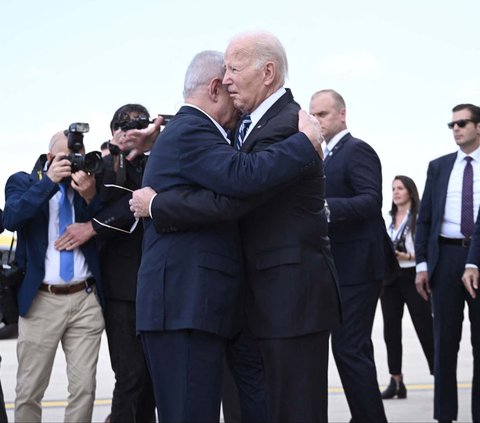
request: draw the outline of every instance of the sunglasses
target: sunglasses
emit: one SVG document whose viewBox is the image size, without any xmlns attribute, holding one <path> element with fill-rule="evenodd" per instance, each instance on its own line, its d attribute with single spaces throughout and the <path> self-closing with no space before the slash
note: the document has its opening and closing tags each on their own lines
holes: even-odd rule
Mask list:
<svg viewBox="0 0 480 423">
<path fill-rule="evenodd" d="M 456 126 L 457 124 L 459 128 L 464 128 L 469 122 L 473 122 L 474 124 L 474 121 L 470 119 L 461 119 L 459 120 L 450 122 L 447 124 L 449 129 L 453 129 L 456 123 Z"/>
</svg>

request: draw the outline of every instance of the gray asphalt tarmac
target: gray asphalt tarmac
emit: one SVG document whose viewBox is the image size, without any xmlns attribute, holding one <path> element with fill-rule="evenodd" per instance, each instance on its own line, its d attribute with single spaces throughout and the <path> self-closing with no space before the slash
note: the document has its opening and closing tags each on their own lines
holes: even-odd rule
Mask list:
<svg viewBox="0 0 480 423">
<path fill-rule="evenodd" d="M 408 390 L 408 398 L 401 400 L 396 399 L 384 401 L 387 417 L 390 422 L 433 422 L 433 377 L 429 374 L 427 364 L 414 330 L 407 310 L 405 310 L 403 329 L 404 334 L 403 339 L 404 348 L 403 363 L 404 380 Z M 44 397 L 43 422 L 63 422 L 65 401 L 67 397 L 64 352 L 59 348 L 49 386 Z M 471 422 L 471 398 L 472 358 L 470 340 L 470 326 L 466 316 L 458 362 L 459 422 Z M 103 422 L 109 413 L 114 379 L 110 366 L 107 344 L 105 336 L 103 337 L 98 367 L 96 400 L 93 417 L 93 422 Z M 9 421 L 13 423 L 13 404 L 15 396 L 15 383 L 17 363 L 16 356 L 16 340 L 0 340 L 0 353 L 3 359 L 0 375 L 6 402 Z M 348 422 L 350 418 L 348 407 L 334 362 L 331 356 L 329 375 L 329 422 Z M 380 307 L 378 307 L 373 332 L 373 337 L 379 384 L 383 390 L 389 381 L 385 345 L 383 341 L 383 325 Z"/>
</svg>

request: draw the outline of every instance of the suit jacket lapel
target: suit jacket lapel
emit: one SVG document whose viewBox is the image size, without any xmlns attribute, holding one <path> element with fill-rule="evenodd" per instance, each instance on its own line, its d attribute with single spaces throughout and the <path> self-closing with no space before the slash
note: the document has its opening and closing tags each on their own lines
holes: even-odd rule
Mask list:
<svg viewBox="0 0 480 423">
<path fill-rule="evenodd" d="M 329 154 L 324 160 L 324 167 L 326 167 L 334 155 L 338 154 L 344 146 L 347 141 L 351 138 L 351 133 L 346 133 L 335 146 L 332 151 L 331 150 Z"/>
<path fill-rule="evenodd" d="M 439 194 L 439 198 L 442 202 L 440 210 L 444 210 L 446 202 L 448 187 L 450 176 L 458 153 L 455 153 L 445 159 L 445 165 L 441 166 L 437 181 L 437 186 L 440 190 Z"/>
<path fill-rule="evenodd" d="M 255 126 L 248 135 L 248 136 L 241 148 L 241 151 L 246 152 L 251 150 L 258 139 L 257 136 L 263 127 L 270 119 L 278 114 L 285 106 L 287 104 L 294 101 L 293 96 L 290 89 L 286 88 L 286 92 L 272 105 L 260 119 Z M 235 140 L 237 139 L 239 126 L 238 124 L 235 133 Z M 240 119 L 239 123 L 242 121 Z"/>
</svg>

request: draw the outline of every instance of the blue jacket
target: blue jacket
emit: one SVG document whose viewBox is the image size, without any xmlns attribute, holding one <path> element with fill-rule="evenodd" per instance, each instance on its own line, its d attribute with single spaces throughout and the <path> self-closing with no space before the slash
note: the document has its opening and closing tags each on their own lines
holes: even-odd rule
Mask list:
<svg viewBox="0 0 480 423">
<path fill-rule="evenodd" d="M 58 185 L 45 175 L 37 171 L 31 173 L 17 172 L 8 178 L 5 188 L 5 194 L 6 202 L 3 214 L 3 224 L 9 231 L 17 231 L 17 249 L 16 260 L 21 268 L 25 270 L 24 279 L 18 290 L 19 314 L 24 317 L 28 312 L 34 298 L 43 280 L 45 273 L 45 258 L 48 245 L 49 200 L 59 190 Z M 80 247 L 96 282 L 99 295 L 102 299 L 100 269 L 95 240 L 92 239 Z M 89 221 L 100 204 L 98 196 L 88 205 L 76 191 L 74 197 L 75 218 L 76 222 L 84 222 Z"/>
<path fill-rule="evenodd" d="M 340 286 L 356 285 L 381 280 L 388 276 L 391 269 L 398 267 L 382 214 L 382 175 L 381 164 L 377 154 L 370 145 L 348 133 L 339 141 L 325 161 L 326 189 L 326 198 L 330 211 L 329 233 L 332 250 L 339 276 Z"/>
</svg>

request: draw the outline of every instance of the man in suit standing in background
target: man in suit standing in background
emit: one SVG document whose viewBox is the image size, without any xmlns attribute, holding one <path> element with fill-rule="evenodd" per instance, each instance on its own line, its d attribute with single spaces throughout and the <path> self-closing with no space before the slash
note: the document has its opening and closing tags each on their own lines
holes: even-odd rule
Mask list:
<svg viewBox="0 0 480 423">
<path fill-rule="evenodd" d="M 469 307 L 469 313 L 474 364 L 472 387 L 472 421 L 480 422 L 480 369 L 476 368 L 480 362 L 480 303 L 478 298 L 471 298 L 460 282 L 467 262 L 478 266 L 478 237 L 468 257 L 470 241 L 474 226 L 474 218 L 478 215 L 480 200 L 480 107 L 470 104 L 459 104 L 452 109 L 453 119 L 447 126 L 453 130 L 454 138 L 459 150 L 431 161 L 429 165 L 418 217 L 415 244 L 417 267 L 416 286 L 419 293 L 426 301 L 431 294 L 433 311 L 434 337 L 434 375 L 435 379 L 434 402 L 434 418 L 442 422 L 450 422 L 457 419 L 458 405 L 457 379 L 456 375 L 458 351 L 461 337 L 465 300 Z M 472 288 L 468 268 L 463 280 L 468 291 Z"/>
<path fill-rule="evenodd" d="M 352 416 L 352 422 L 385 422 L 386 418 L 378 383 L 371 336 L 375 312 L 385 274 L 386 258 L 396 260 L 392 251 L 387 251 L 388 243 L 385 225 L 382 215 L 382 176 L 380 159 L 370 145 L 352 136 L 346 127 L 346 107 L 342 96 L 333 90 L 321 90 L 312 95 L 310 103 L 310 113 L 316 117 L 320 123 L 326 143 L 324 163 L 326 179 L 326 200 L 329 217 L 328 231 L 331 242 L 333 256 L 339 275 L 340 293 L 344 318 L 342 326 L 332 331 L 332 350 Z"/>
<path fill-rule="evenodd" d="M 219 421 L 222 361 L 226 340 L 238 332 L 241 322 L 244 276 L 243 257 L 237 221 L 221 222 L 181 232 L 158 233 L 152 220 L 146 218 L 142 259 L 138 277 L 137 300 L 137 328 L 140 332 L 153 382 L 160 421 Z M 168 124 L 155 143 L 146 167 L 143 181 L 144 189 L 132 198 L 131 207 L 137 216 L 150 216 L 150 205 L 155 202 L 155 194 L 181 185 L 202 186 L 216 192 L 239 197 L 248 197 L 283 185 L 309 171 L 321 162 L 316 151 L 321 151 L 319 125 L 314 119 L 297 108 L 291 123 L 295 130 L 286 142 L 268 147 L 263 152 L 248 154 L 236 151 L 229 145 L 224 128 L 233 128 L 238 117 L 227 89 L 221 84 L 224 76 L 223 53 L 207 51 L 195 56 L 186 72 L 184 90 L 185 104 Z"/>
</svg>

